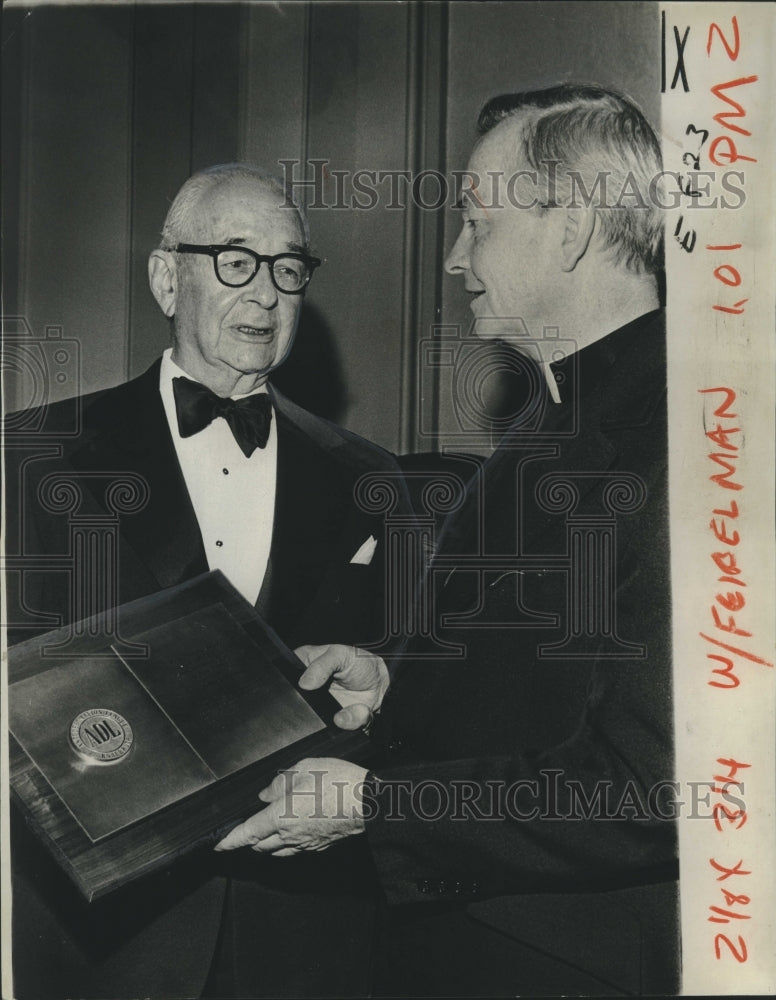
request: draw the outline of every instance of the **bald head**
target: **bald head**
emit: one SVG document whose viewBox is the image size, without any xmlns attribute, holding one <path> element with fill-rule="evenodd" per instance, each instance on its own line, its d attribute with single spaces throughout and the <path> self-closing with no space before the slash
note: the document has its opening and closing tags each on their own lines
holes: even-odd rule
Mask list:
<svg viewBox="0 0 776 1000">
<path fill-rule="evenodd" d="M 301 236 L 300 243 L 305 249 L 309 249 L 309 228 L 305 214 L 293 198 L 291 190 L 286 188 L 278 178 L 256 166 L 244 163 L 232 163 L 215 165 L 195 173 L 180 188 L 169 209 L 162 229 L 160 249 L 171 250 L 180 242 L 194 242 L 202 238 L 201 213 L 204 205 L 223 202 L 224 198 L 237 194 L 244 197 L 253 193 L 263 201 L 271 200 L 272 204 L 279 209 L 296 215 Z"/>
</svg>

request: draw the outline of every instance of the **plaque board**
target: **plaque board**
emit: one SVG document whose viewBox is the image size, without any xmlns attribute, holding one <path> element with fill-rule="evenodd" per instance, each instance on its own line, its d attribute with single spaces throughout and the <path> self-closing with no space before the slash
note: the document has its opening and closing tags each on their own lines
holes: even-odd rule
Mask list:
<svg viewBox="0 0 776 1000">
<path fill-rule="evenodd" d="M 363 734 L 339 731 L 331 721 L 339 706 L 326 691 L 304 692 L 296 684 L 303 666 L 218 571 L 123 606 L 111 622 L 91 620 L 25 641 L 9 650 L 10 781 L 13 798 L 32 829 L 89 902 L 170 863 L 195 848 L 209 848 L 236 823 L 257 810 L 257 792 L 281 769 L 307 756 L 360 757 L 368 744 Z"/>
</svg>

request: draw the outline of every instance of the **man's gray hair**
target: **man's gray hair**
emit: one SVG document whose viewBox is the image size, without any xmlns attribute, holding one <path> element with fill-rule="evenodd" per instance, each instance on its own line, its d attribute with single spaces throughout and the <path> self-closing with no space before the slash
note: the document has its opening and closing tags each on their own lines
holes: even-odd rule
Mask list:
<svg viewBox="0 0 776 1000">
<path fill-rule="evenodd" d="M 247 180 L 257 182 L 278 196 L 278 206 L 296 210 L 303 232 L 305 249 L 309 249 L 309 227 L 306 214 L 294 198 L 291 188 L 269 172 L 253 164 L 236 162 L 211 166 L 195 173 L 182 185 L 169 208 L 162 230 L 159 250 L 172 250 L 179 242 L 189 242 L 195 222 L 195 212 L 202 196 L 234 181 Z"/>
<path fill-rule="evenodd" d="M 606 186 L 606 199 L 593 200 L 587 202 L 595 206 L 604 245 L 614 250 L 614 260 L 637 272 L 655 273 L 663 268 L 663 217 L 656 192 L 662 176 L 661 150 L 656 135 L 641 111 L 625 97 L 601 87 L 577 84 L 563 84 L 552 88 L 501 95 L 489 100 L 480 113 L 477 130 L 483 135 L 507 118 L 516 117 L 521 124 L 522 157 L 555 190 L 555 204 L 565 205 L 591 194 L 603 176 Z"/>
</svg>

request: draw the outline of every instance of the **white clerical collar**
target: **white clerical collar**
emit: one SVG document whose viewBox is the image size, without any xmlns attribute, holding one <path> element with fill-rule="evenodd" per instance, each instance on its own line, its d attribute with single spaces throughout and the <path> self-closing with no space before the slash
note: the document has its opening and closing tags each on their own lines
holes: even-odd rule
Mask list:
<svg viewBox="0 0 776 1000">
<path fill-rule="evenodd" d="M 541 369 L 545 379 L 552 401 L 557 404 L 561 403 L 560 391 L 552 370 L 550 361 L 543 361 L 541 364 Z"/>
</svg>

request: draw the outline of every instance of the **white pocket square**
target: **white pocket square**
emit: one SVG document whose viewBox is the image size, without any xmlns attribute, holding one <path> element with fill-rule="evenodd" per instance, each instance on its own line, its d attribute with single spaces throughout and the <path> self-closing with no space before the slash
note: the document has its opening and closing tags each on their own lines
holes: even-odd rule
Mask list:
<svg viewBox="0 0 776 1000">
<path fill-rule="evenodd" d="M 368 539 L 363 543 L 351 559 L 349 564 L 369 565 L 371 562 L 377 547 L 377 540 L 374 536 L 370 535 Z"/>
</svg>

